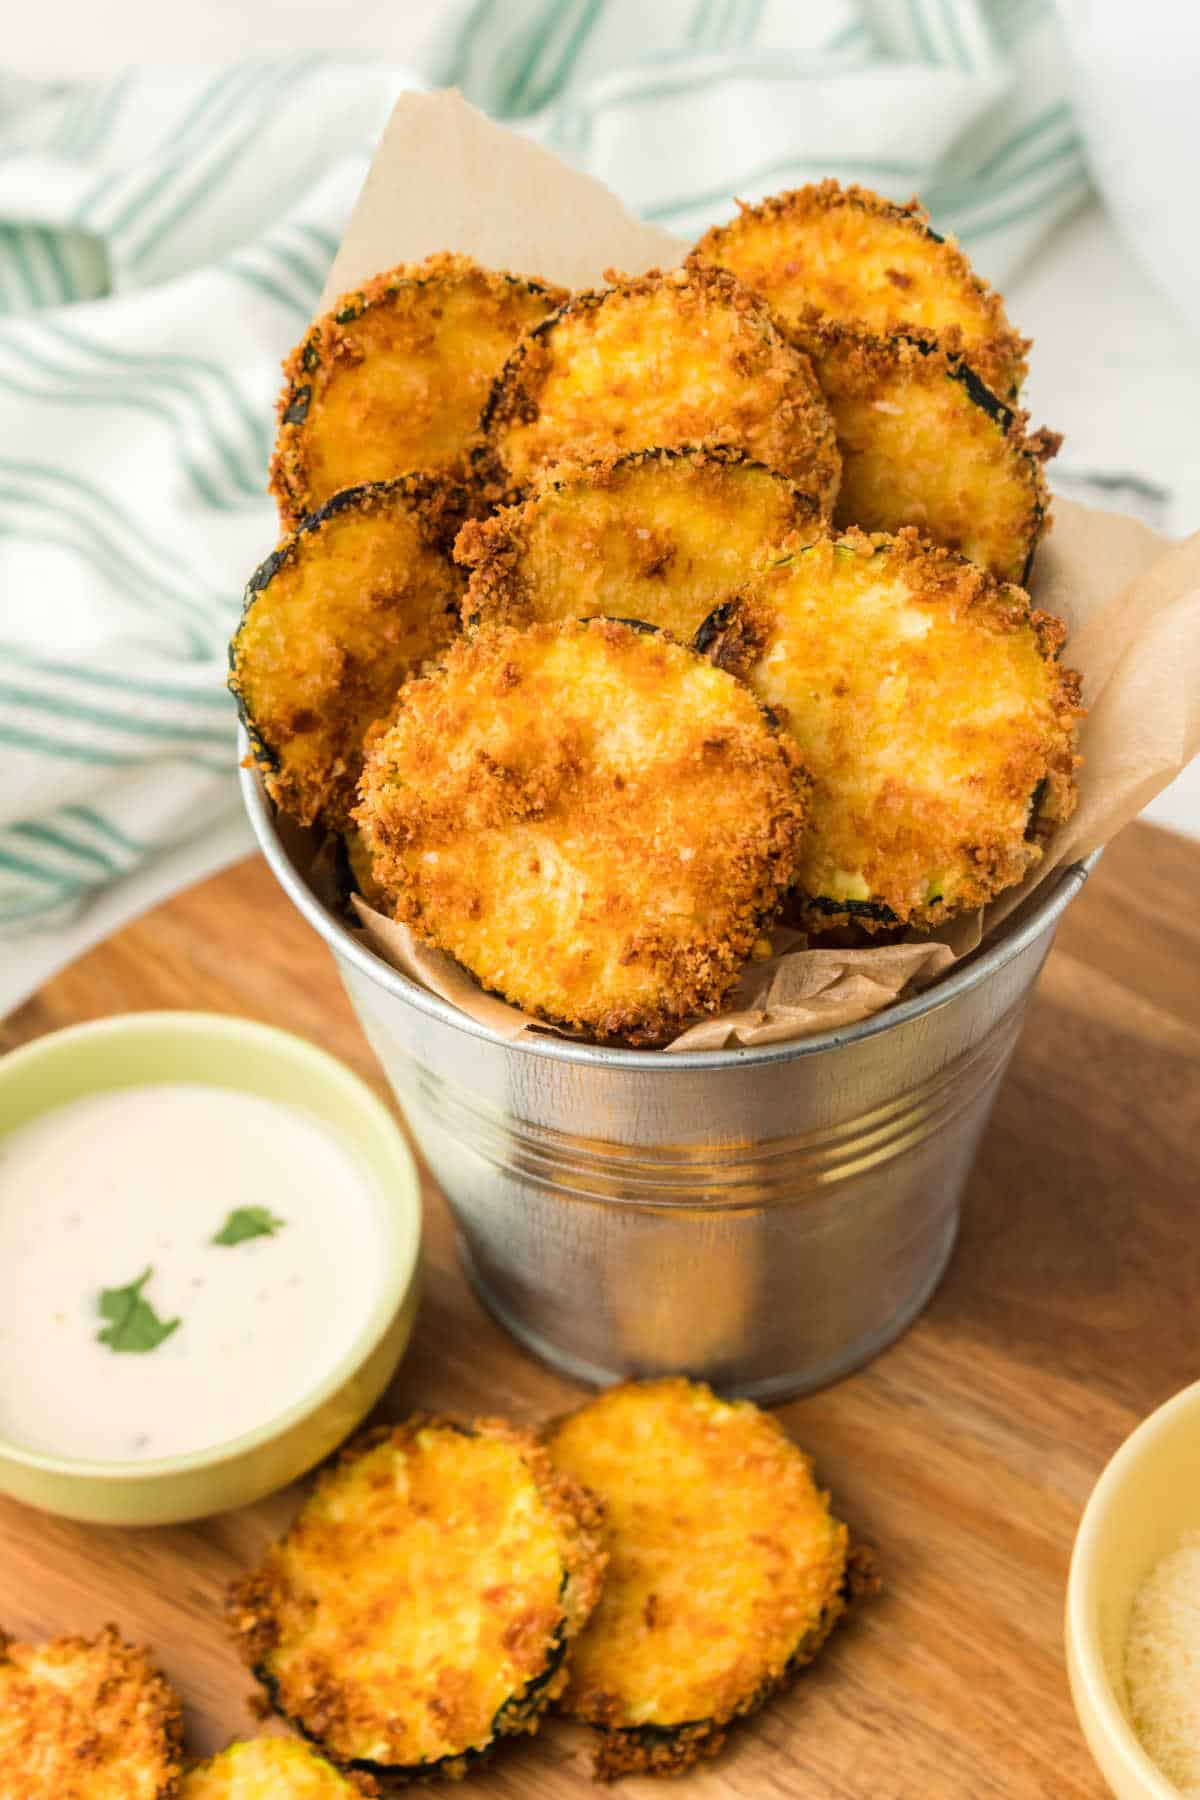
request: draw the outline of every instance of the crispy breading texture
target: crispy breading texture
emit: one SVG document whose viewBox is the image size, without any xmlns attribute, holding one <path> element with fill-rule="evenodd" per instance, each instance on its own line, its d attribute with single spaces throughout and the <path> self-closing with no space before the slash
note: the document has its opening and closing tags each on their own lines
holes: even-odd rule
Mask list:
<svg viewBox="0 0 1200 1800">
<path fill-rule="evenodd" d="M 464 490 L 439 475 L 410 475 L 337 493 L 281 543 L 249 580 L 242 622 L 230 645 L 230 683 L 268 790 L 279 808 L 305 825 L 318 821 L 336 827 L 346 821 L 362 765 L 362 743 L 368 727 L 392 706 L 401 683 L 444 650 L 458 630 L 458 607 L 465 580 L 448 553 L 465 513 Z"/>
<path fill-rule="evenodd" d="M 650 1045 L 670 1040 L 689 1019 L 717 1010 L 795 875 L 806 814 L 807 781 L 792 746 L 745 688 L 664 634 L 623 622 L 598 619 L 527 627 L 489 626 L 455 643 L 439 673 L 405 688 L 394 722 L 372 738 L 355 816 L 371 849 L 374 877 L 392 897 L 394 914 L 423 938 L 455 956 L 479 981 L 530 1013 L 605 1040 Z"/>
<path fill-rule="evenodd" d="M 552 1429 L 547 1445 L 556 1464 L 601 1497 L 610 1563 L 599 1605 L 573 1652 L 559 1709 L 601 1731 L 595 1769 L 604 1779 L 631 1772 L 675 1773 L 721 1749 L 729 1722 L 757 1709 L 792 1673 L 815 1656 L 845 1608 L 849 1535 L 812 1479 L 811 1464 L 774 1419 L 747 1401 L 722 1402 L 704 1384 L 670 1378 L 612 1387 Z"/>
<path fill-rule="evenodd" d="M 286 1800 L 362 1800 L 379 1789 L 371 1780 L 344 1775 L 302 1742 L 280 1737 L 264 1737 L 233 1743 L 219 1755 L 191 1769 L 184 1777 L 178 1800 Z"/>
<path fill-rule="evenodd" d="M 285 386 L 278 405 L 279 427 L 270 473 L 270 490 L 277 499 L 283 529 L 291 529 L 326 498 L 346 487 L 422 469 L 460 469 L 491 384 L 520 335 L 562 302 L 566 291 L 540 281 L 484 269 L 467 257 L 440 252 L 420 263 L 399 265 L 340 298 L 331 311 L 319 318 L 284 362 Z"/>
<path fill-rule="evenodd" d="M 732 449 L 654 449 L 609 458 L 577 468 L 559 465 L 524 504 L 464 525 L 455 548 L 456 559 L 472 570 L 461 612 L 468 626 L 493 620 L 513 623 L 607 616 L 645 620 L 688 644 L 714 606 L 784 549 L 809 542 L 823 530 L 819 506 L 786 478 Z"/>
<path fill-rule="evenodd" d="M 365 1433 L 325 1472 L 288 1533 L 231 1591 L 228 1615 L 242 1653 L 266 1688 L 273 1706 L 342 1767 L 390 1782 L 432 1774 L 459 1776 L 502 1735 L 536 1730 L 540 1715 L 563 1684 L 564 1652 L 595 1606 L 606 1561 L 599 1542 L 600 1512 L 592 1497 L 553 1467 L 534 1437 L 499 1420 L 477 1420 L 472 1426 L 418 1415 L 398 1427 Z"/>
<path fill-rule="evenodd" d="M 815 366 L 836 421 L 843 460 L 843 480 L 834 517 L 837 527 L 892 531 L 911 524 L 936 543 L 963 553 L 1001 579 L 1027 583 L 1038 543 L 1050 524 L 1050 505 L 1042 464 L 1057 451 L 1060 440 L 1052 433 L 1028 431 L 1028 415 L 1001 404 L 962 360 L 951 356 L 931 338 L 867 338 L 842 327 L 816 327 L 809 337 Z"/>
<path fill-rule="evenodd" d="M 797 894 L 802 923 L 815 932 L 853 922 L 871 931 L 900 924 L 928 930 L 987 901 L 1028 874 L 1042 858 L 1042 839 L 1075 808 L 1080 678 L 1057 661 L 1066 630 L 1058 619 L 1034 610 L 1027 594 L 906 530 L 894 538 L 852 532 L 803 550 L 748 585 L 740 599 L 714 616 L 697 641 L 718 664 L 736 670 L 791 731 L 814 778 L 812 828 L 803 848 Z"/>
<path fill-rule="evenodd" d="M 479 476 L 492 497 L 517 497 L 548 466 L 563 460 L 593 461 L 618 452 L 708 442 L 728 443 L 787 476 L 828 514 L 836 497 L 840 466 L 832 421 L 807 357 L 781 335 L 764 303 L 727 272 L 705 265 L 618 279 L 608 288 L 576 295 L 520 340 L 492 389 L 480 422 L 486 441 L 476 458 Z"/>
<path fill-rule="evenodd" d="M 902 206 L 858 185 L 844 187 L 830 179 L 741 207 L 737 218 L 704 234 L 693 253 L 699 260 L 727 268 L 764 297 L 784 326 L 798 331 L 826 319 L 883 337 L 914 331 L 935 331 L 945 351 L 960 352 L 989 388 L 1003 397 L 1019 392 L 1030 344 L 1009 325 L 1001 297 L 976 275 L 956 242 L 932 231 L 927 213 L 915 198 Z"/>
<path fill-rule="evenodd" d="M 109 1624 L 96 1638 L 67 1637 L 36 1645 L 11 1641 L 0 1633 L 0 1794 L 18 1800 L 171 1800 L 178 1792 L 182 1727 L 179 1699 L 143 1649 L 124 1643 L 116 1627 Z"/>
</svg>

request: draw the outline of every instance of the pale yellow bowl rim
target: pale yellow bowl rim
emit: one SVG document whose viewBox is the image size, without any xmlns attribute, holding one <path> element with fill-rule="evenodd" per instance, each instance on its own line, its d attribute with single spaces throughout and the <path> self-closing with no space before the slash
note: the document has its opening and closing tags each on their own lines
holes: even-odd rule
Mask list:
<svg viewBox="0 0 1200 1800">
<path fill-rule="evenodd" d="M 114 1015 L 46 1033 L 0 1057 L 0 1097 L 14 1069 L 26 1070 L 38 1060 L 69 1055 L 73 1045 L 106 1037 L 159 1037 L 165 1042 L 184 1036 L 208 1038 L 242 1052 L 273 1057 L 339 1088 L 344 1098 L 391 1141 L 389 1147 L 403 1176 L 403 1201 L 377 1190 L 381 1220 L 388 1238 L 375 1301 L 351 1344 L 328 1373 L 295 1402 L 254 1429 L 196 1451 L 137 1462 L 75 1458 L 40 1452 L 0 1435 L 0 1458 L 38 1471 L 81 1480 L 139 1484 L 217 1467 L 273 1442 L 328 1401 L 367 1360 L 405 1302 L 417 1276 L 421 1239 L 420 1183 L 412 1153 L 391 1112 L 356 1074 L 337 1058 L 289 1031 L 229 1014 L 188 1011 L 152 1010 Z M 171 1082 L 169 1063 L 157 1080 Z M 92 1092 L 108 1091 L 98 1082 Z"/>
<path fill-rule="evenodd" d="M 1075 1539 L 1069 1570 L 1065 1621 L 1067 1649 L 1073 1686 L 1077 1684 L 1090 1711 L 1092 1728 L 1103 1733 L 1108 1747 L 1130 1780 L 1140 1785 L 1149 1800 L 1179 1800 L 1180 1790 L 1161 1772 L 1140 1743 L 1116 1697 L 1099 1646 L 1089 1624 L 1090 1607 L 1099 1582 L 1100 1546 L 1115 1497 L 1136 1476 L 1137 1468 L 1152 1443 L 1174 1424 L 1178 1414 L 1200 1409 L 1200 1384 L 1198 1380 L 1171 1397 L 1146 1417 L 1122 1443 L 1102 1472 L 1085 1507 Z M 1079 1694 L 1075 1695 L 1076 1710 L 1081 1712 Z"/>
</svg>

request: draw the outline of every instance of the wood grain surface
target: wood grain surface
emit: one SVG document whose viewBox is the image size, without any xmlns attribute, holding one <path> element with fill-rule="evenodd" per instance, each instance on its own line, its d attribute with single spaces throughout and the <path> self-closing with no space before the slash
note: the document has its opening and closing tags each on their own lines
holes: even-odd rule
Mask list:
<svg viewBox="0 0 1200 1800">
<path fill-rule="evenodd" d="M 816 1667 L 735 1736 L 722 1759 L 685 1779 L 694 1800 L 953 1800 L 1094 1797 L 1104 1793 L 1077 1730 L 1064 1674 L 1061 1621 L 1069 1553 L 1080 1511 L 1105 1460 L 1142 1415 L 1200 1373 L 1200 911 L 1200 846 L 1136 825 L 1112 847 L 1060 930 L 971 1182 L 962 1235 L 947 1276 L 920 1323 L 865 1371 L 781 1411 L 858 1536 L 877 1546 L 887 1591 L 836 1636 Z M 295 1492 L 192 1527 L 125 1532 L 76 1526 L 0 1501 L 0 1623 L 19 1636 L 93 1630 L 109 1617 L 154 1647 L 185 1698 L 190 1748 L 202 1753 L 255 1726 L 245 1703 L 251 1685 L 229 1646 L 219 1615 L 221 1590 L 295 1510 Z M 274 1022 L 325 1044 L 385 1091 L 326 952 L 254 858 L 167 903 L 61 973 L 3 1028 L 8 1047 L 74 1021 L 148 1007 L 217 1009 Z M 417 1406 L 536 1419 L 576 1402 L 580 1392 L 525 1357 L 479 1309 L 457 1268 L 444 1202 L 427 1180 L 427 1287 L 414 1342 L 379 1416 L 396 1417 Z M 505 1752 L 458 1792 L 560 1800 L 590 1793 L 586 1734 L 557 1722 Z M 630 1800 L 662 1791 L 640 1777 L 622 1785 Z"/>
</svg>

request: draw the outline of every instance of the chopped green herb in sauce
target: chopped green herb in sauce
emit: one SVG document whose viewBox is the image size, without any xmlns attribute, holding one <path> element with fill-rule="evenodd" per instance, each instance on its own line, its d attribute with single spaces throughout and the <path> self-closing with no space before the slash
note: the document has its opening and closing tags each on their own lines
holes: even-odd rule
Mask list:
<svg viewBox="0 0 1200 1800">
<path fill-rule="evenodd" d="M 276 1217 L 265 1207 L 252 1206 L 234 1210 L 228 1216 L 222 1228 L 211 1240 L 216 1245 L 234 1246 L 246 1240 L 261 1236 L 274 1236 L 287 1222 Z"/>
<path fill-rule="evenodd" d="M 176 1330 L 181 1321 L 178 1317 L 167 1322 L 160 1319 L 151 1304 L 143 1298 L 142 1291 L 153 1272 L 152 1266 L 148 1266 L 139 1278 L 125 1287 L 102 1289 L 98 1303 L 101 1316 L 111 1322 L 97 1334 L 98 1341 L 109 1345 L 115 1352 L 144 1353 L 155 1349 Z"/>
</svg>

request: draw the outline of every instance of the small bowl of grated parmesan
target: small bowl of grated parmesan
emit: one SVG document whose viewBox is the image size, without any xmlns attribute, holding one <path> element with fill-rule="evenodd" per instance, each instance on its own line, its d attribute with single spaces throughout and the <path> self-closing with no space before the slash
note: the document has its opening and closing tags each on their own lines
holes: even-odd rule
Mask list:
<svg viewBox="0 0 1200 1800">
<path fill-rule="evenodd" d="M 1076 1538 L 1069 1576 L 1066 1616 L 1067 1663 L 1073 1698 L 1087 1742 L 1113 1793 L 1123 1800 L 1200 1800 L 1200 1385 L 1197 1381 L 1154 1412 L 1128 1438 L 1106 1467 L 1086 1506 Z"/>
</svg>

